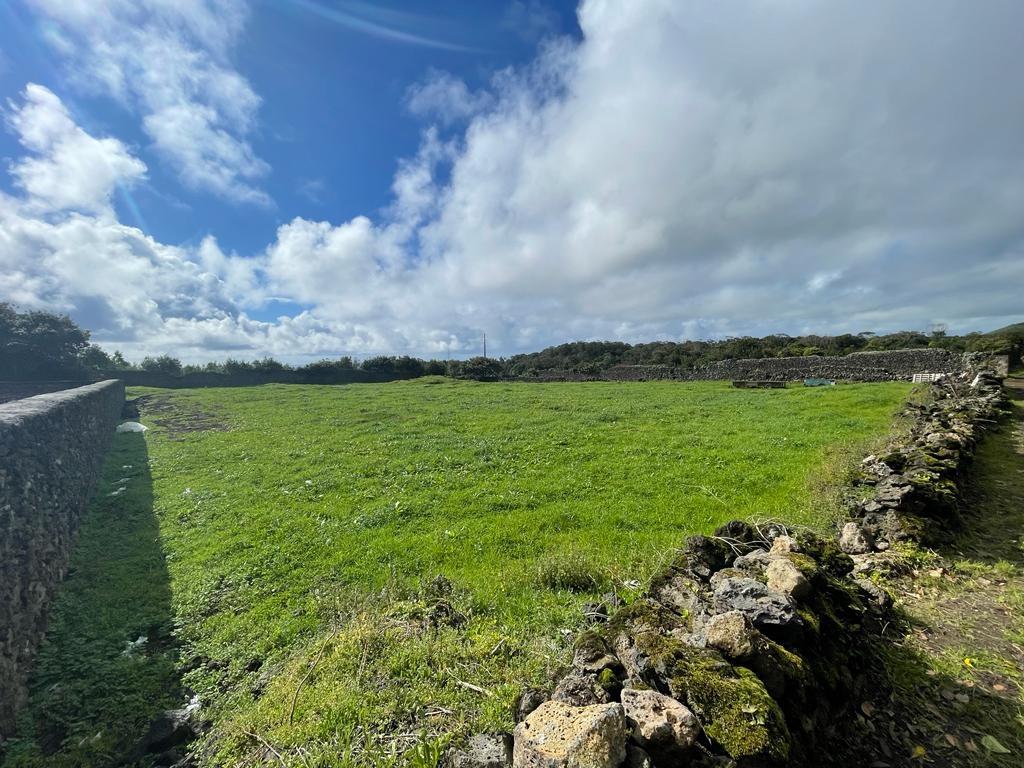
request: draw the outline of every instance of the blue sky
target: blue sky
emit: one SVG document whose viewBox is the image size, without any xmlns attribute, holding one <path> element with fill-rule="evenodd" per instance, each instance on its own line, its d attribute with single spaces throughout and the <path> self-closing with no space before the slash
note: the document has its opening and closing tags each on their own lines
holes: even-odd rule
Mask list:
<svg viewBox="0 0 1024 768">
<path fill-rule="evenodd" d="M 343 354 L 473 355 L 485 330 L 491 350 L 504 355 L 582 337 L 637 341 L 770 333 L 885 331 L 944 323 L 953 331 L 984 330 L 1024 318 L 1018 287 L 1024 283 L 1024 98 L 1015 78 L 1024 62 L 1016 32 L 1024 23 L 1024 5 L 1008 0 L 968 6 L 951 0 L 911 0 L 898 4 L 668 0 L 369 2 L 334 0 L 11 0 L 0 4 L 0 300 L 69 313 L 103 345 L 133 357 L 168 352 L 190 360 L 271 355 L 293 362 Z"/>
<path fill-rule="evenodd" d="M 0 92 L 12 98 L 29 82 L 40 83 L 61 96 L 79 124 L 92 134 L 117 136 L 147 163 L 149 182 L 131 191 L 140 218 L 122 194 L 114 197 L 118 217 L 165 242 L 197 244 L 212 232 L 225 249 L 254 254 L 272 240 L 277 227 L 295 217 L 346 219 L 378 210 L 389 203 L 391 182 L 398 159 L 415 154 L 423 125 L 406 107 L 407 91 L 434 71 L 450 72 L 475 89 L 486 85 L 495 71 L 529 61 L 545 36 L 579 34 L 573 2 L 515 3 L 454 0 L 423 2 L 348 3 L 313 0 L 261 0 L 250 4 L 247 22 L 233 45 L 231 60 L 262 100 L 258 125 L 251 137 L 252 149 L 271 166 L 262 184 L 272 199 L 270 205 L 240 205 L 208 191 L 183 189 L 152 149 L 135 112 L 103 92 L 85 93 L 68 78 L 68 66 L 47 42 L 47 30 L 54 22 L 30 3 L 0 3 L 0 49 L 4 55 L 0 76 Z M 17 137 L 9 132 L 0 132 L 0 157 L 14 158 L 22 152 Z M 12 178 L 0 176 L 0 188 L 13 192 Z"/>
</svg>

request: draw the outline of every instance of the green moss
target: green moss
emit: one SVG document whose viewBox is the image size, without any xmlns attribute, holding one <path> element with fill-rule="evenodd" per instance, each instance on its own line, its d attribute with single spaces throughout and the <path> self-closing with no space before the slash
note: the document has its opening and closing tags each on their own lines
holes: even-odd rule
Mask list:
<svg viewBox="0 0 1024 768">
<path fill-rule="evenodd" d="M 799 616 L 803 619 L 807 628 L 815 635 L 820 635 L 821 631 L 821 621 L 818 614 L 806 607 L 799 606 L 796 611 Z"/>
<path fill-rule="evenodd" d="M 609 649 L 606 640 L 597 632 L 593 630 L 588 630 L 579 634 L 573 645 L 574 651 L 578 652 L 582 651 L 595 658 L 608 653 Z"/>
<path fill-rule="evenodd" d="M 642 634 L 646 631 L 666 632 L 683 627 L 680 619 L 662 606 L 650 600 L 639 600 L 617 611 L 611 618 L 605 631 L 607 637 L 614 638 L 624 633 Z"/>
<path fill-rule="evenodd" d="M 734 759 L 753 758 L 776 763 L 784 763 L 790 752 L 790 736 L 782 713 L 755 673 L 742 667 L 732 667 L 717 653 L 703 649 L 688 648 L 677 660 L 672 685 L 673 691 L 682 694 L 690 707 L 700 717 L 707 735 L 716 742 Z"/>
<path fill-rule="evenodd" d="M 813 580 L 820 574 L 820 570 L 815 560 L 806 554 L 791 552 L 784 554 L 784 557 L 792 563 L 809 580 Z"/>
<path fill-rule="evenodd" d="M 806 682 L 809 674 L 808 668 L 803 659 L 798 655 L 790 651 L 783 646 L 770 640 L 767 640 L 771 647 L 773 654 L 784 674 L 788 680 L 802 684 Z"/>
<path fill-rule="evenodd" d="M 795 538 L 802 553 L 817 561 L 828 574 L 838 577 L 843 577 L 853 569 L 853 561 L 848 554 L 842 551 L 834 537 L 820 537 L 808 532 L 799 532 Z"/>
<path fill-rule="evenodd" d="M 620 691 L 622 687 L 621 683 L 613 671 L 609 667 L 601 671 L 597 677 L 598 684 L 606 691 L 610 693 L 614 693 Z"/>
</svg>

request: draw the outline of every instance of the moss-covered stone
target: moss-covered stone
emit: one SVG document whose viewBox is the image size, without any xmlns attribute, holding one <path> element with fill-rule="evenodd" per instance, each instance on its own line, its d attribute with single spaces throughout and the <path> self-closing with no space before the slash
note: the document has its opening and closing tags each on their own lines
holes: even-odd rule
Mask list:
<svg viewBox="0 0 1024 768">
<path fill-rule="evenodd" d="M 783 765 L 790 754 L 790 735 L 781 711 L 755 673 L 742 667 L 733 667 L 716 652 L 705 649 L 688 648 L 675 659 L 675 673 L 670 685 L 673 695 L 683 700 L 699 717 L 709 738 L 718 743 L 729 756 L 740 762 L 754 762 L 765 765 Z"/>
<path fill-rule="evenodd" d="M 893 450 L 878 457 L 880 461 L 886 465 L 895 472 L 901 472 L 908 461 L 905 453 L 898 450 Z"/>
<path fill-rule="evenodd" d="M 630 604 L 618 610 L 610 619 L 603 634 L 614 643 L 614 638 L 623 633 L 640 633 L 648 631 L 670 632 L 684 627 L 679 617 L 654 601 L 643 599 Z"/>
<path fill-rule="evenodd" d="M 688 536 L 681 549 L 677 552 L 670 565 L 670 569 L 697 577 L 706 581 L 715 572 L 725 566 L 729 561 L 732 554 L 731 548 L 724 541 L 701 535 Z"/>
<path fill-rule="evenodd" d="M 609 647 L 607 641 L 597 632 L 593 630 L 588 630 L 579 634 L 575 640 L 573 646 L 574 653 L 578 656 L 586 656 L 596 658 L 604 655 L 609 652 Z"/>
<path fill-rule="evenodd" d="M 727 578 L 755 578 L 763 583 L 765 579 L 763 571 L 753 569 L 746 571 L 733 567 L 728 567 L 716 572 L 714 579 L 714 583 Z"/>
<path fill-rule="evenodd" d="M 793 552 L 783 553 L 780 555 L 790 561 L 810 582 L 814 583 L 821 572 L 817 562 L 811 557 L 806 554 Z"/>
<path fill-rule="evenodd" d="M 606 668 L 597 675 L 597 681 L 598 685 L 614 698 L 618 696 L 622 689 L 622 684 L 615 672 L 610 668 Z"/>
<path fill-rule="evenodd" d="M 833 537 L 824 538 L 809 532 L 804 531 L 797 533 L 796 538 L 800 551 L 817 562 L 824 571 L 831 575 L 841 578 L 847 575 L 853 568 L 854 564 L 850 556 L 839 548 L 838 541 Z"/>
<path fill-rule="evenodd" d="M 821 622 L 819 616 L 812 610 L 807 607 L 797 607 L 797 613 L 803 620 L 805 624 L 806 630 L 810 632 L 813 636 L 818 636 L 821 632 Z"/>
</svg>

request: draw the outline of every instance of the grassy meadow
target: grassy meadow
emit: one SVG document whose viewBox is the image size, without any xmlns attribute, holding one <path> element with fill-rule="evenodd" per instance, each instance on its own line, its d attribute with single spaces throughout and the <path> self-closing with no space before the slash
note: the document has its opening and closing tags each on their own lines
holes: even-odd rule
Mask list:
<svg viewBox="0 0 1024 768">
<path fill-rule="evenodd" d="M 447 734 L 511 727 L 510 705 L 523 684 L 543 685 L 566 659 L 584 602 L 612 589 L 628 600 L 680 539 L 740 516 L 822 528 L 832 523 L 836 510 L 828 492 L 851 456 L 887 432 L 911 385 L 900 383 L 739 391 L 724 383 L 484 384 L 429 378 L 381 385 L 323 386 L 272 385 L 240 389 L 138 390 L 146 438 L 121 434 L 103 486 L 84 526 L 78 560 L 58 602 L 20 741 L 7 757 L 9 766 L 117 765 L 147 719 L 180 686 L 198 693 L 214 725 L 202 743 L 204 765 L 431 765 Z M 114 684 L 132 687 L 133 717 L 88 690 Z M 74 703 L 61 710 L 49 688 L 60 675 L 59 696 Z M 127 466 L 134 466 L 124 493 L 111 497 Z M 126 643 L 142 635 L 149 646 L 125 654 Z M 69 675 L 58 670 L 71 656 L 80 660 Z M 167 680 L 167 659 L 176 660 L 177 674 Z M 96 615 L 103 622 L 80 638 Z"/>
</svg>

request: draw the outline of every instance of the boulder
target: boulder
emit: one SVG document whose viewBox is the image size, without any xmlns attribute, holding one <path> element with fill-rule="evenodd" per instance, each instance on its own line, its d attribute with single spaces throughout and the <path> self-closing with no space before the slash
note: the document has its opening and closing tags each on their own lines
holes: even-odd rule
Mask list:
<svg viewBox="0 0 1024 768">
<path fill-rule="evenodd" d="M 805 597 L 811 590 L 810 582 L 799 569 L 791 561 L 784 557 L 776 557 L 770 561 L 765 570 L 767 589 L 788 594 L 797 599 Z"/>
<path fill-rule="evenodd" d="M 799 657 L 767 638 L 752 626 L 748 618 L 737 610 L 715 616 L 705 628 L 706 643 L 709 648 L 714 648 L 736 663 L 748 668 L 758 676 L 769 693 L 777 700 L 782 700 L 790 692 L 801 689 L 807 684 L 808 675 L 804 663 Z"/>
<path fill-rule="evenodd" d="M 611 650 L 604 639 L 594 631 L 588 631 L 581 634 L 574 644 L 574 650 L 573 667 L 584 673 L 598 674 L 607 668 L 621 668 L 621 665 L 611 652 Z"/>
<path fill-rule="evenodd" d="M 770 552 L 773 554 L 800 553 L 799 543 L 794 538 L 788 535 L 780 535 L 773 540 Z"/>
<path fill-rule="evenodd" d="M 740 658 L 752 655 L 754 648 L 753 642 L 754 632 L 749 620 L 742 612 L 734 610 L 715 615 L 704 628 L 707 645 L 720 651 L 730 658 Z"/>
<path fill-rule="evenodd" d="M 516 727 L 514 732 L 513 765 L 517 768 L 617 768 L 626 758 L 626 723 L 622 705 L 615 703 L 576 707 L 555 700 L 543 704 Z"/>
<path fill-rule="evenodd" d="M 516 699 L 513 706 L 513 718 L 515 723 L 519 723 L 549 698 L 544 691 L 536 688 L 528 687 L 523 690 Z"/>
<path fill-rule="evenodd" d="M 747 616 L 755 627 L 766 631 L 775 630 L 793 630 L 802 626 L 802 620 L 796 611 L 795 603 L 789 595 L 770 590 L 766 585 L 754 579 L 746 578 L 729 578 L 722 581 L 715 587 L 714 598 L 717 606 L 722 612 L 736 610 Z"/>
<path fill-rule="evenodd" d="M 472 736 L 464 747 L 450 752 L 446 763 L 452 768 L 507 768 L 512 765 L 513 738 L 511 734 L 502 732 L 493 734 L 480 734 Z"/>
<path fill-rule="evenodd" d="M 752 577 L 757 578 L 761 576 L 773 558 L 767 550 L 757 549 L 734 559 L 732 566 L 733 568 L 739 570 Z"/>
<path fill-rule="evenodd" d="M 754 671 L 738 666 L 731 666 L 717 651 L 690 647 L 679 647 L 674 655 L 672 675 L 668 685 L 672 696 L 685 703 L 699 719 L 705 733 L 713 743 L 717 743 L 737 764 L 744 766 L 783 766 L 789 757 L 791 738 L 782 712 Z"/>
<path fill-rule="evenodd" d="M 682 616 L 689 616 L 699 612 L 702 583 L 686 572 L 673 569 L 668 569 L 652 578 L 648 594 L 656 602 Z"/>
<path fill-rule="evenodd" d="M 863 529 L 857 522 L 852 521 L 845 524 L 842 530 L 839 541 L 839 545 L 843 552 L 850 554 L 863 554 L 874 550 L 874 545 L 873 537 Z"/>
<path fill-rule="evenodd" d="M 655 758 L 656 762 L 670 764 L 672 756 L 682 755 L 693 746 L 700 734 L 700 727 L 694 714 L 685 706 L 674 699 L 652 690 L 634 689 L 624 689 L 621 696 L 623 709 L 634 740 Z"/>
<path fill-rule="evenodd" d="M 898 475 L 894 475 L 877 484 L 875 496 L 876 500 L 885 506 L 892 507 L 899 507 L 903 505 L 909 496 L 913 494 L 914 488 L 902 477 Z"/>
<path fill-rule="evenodd" d="M 716 587 L 719 583 L 729 578 L 747 578 L 752 573 L 733 567 L 728 567 L 716 572 L 711 578 L 709 583 L 712 588 Z"/>
<path fill-rule="evenodd" d="M 552 694 L 552 700 L 575 706 L 585 706 L 609 702 L 609 697 L 606 691 L 597 684 L 596 677 L 578 674 L 569 674 L 562 678 L 556 686 Z"/>
<path fill-rule="evenodd" d="M 731 548 L 723 541 L 701 535 L 694 535 L 687 538 L 680 553 L 675 559 L 673 563 L 674 568 L 706 581 L 716 571 L 725 566 L 732 552 Z"/>
</svg>

